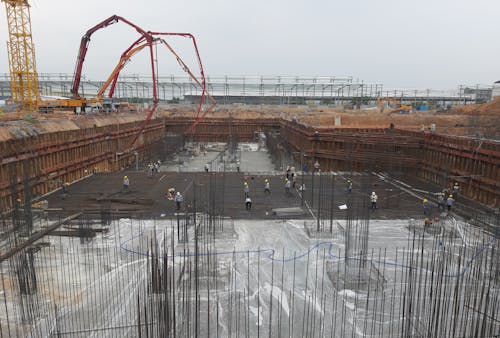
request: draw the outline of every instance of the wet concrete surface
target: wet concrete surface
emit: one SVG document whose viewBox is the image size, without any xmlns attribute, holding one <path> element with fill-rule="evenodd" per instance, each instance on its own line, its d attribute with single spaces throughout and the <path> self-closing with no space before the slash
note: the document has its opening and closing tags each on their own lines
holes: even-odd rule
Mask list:
<svg viewBox="0 0 500 338">
<path fill-rule="evenodd" d="M 56 216 L 63 216 L 82 210 L 98 215 L 101 209 L 105 210 L 109 209 L 118 216 L 126 217 L 171 217 L 177 212 L 175 201 L 167 199 L 166 195 L 169 188 L 173 187 L 183 195 L 184 201 L 181 206 L 181 212 L 192 212 L 195 206 L 198 211 L 208 211 L 237 219 L 271 219 L 282 218 L 272 215 L 273 208 L 303 207 L 306 218 L 320 215 L 321 218 L 345 218 L 348 211 L 340 210 L 339 206 L 346 204 L 349 208 L 370 209 L 370 191 L 376 191 L 379 197 L 376 210 L 369 210 L 369 217 L 378 219 L 413 218 L 424 217 L 421 201 L 416 197 L 395 187 L 373 175 L 363 174 L 353 177 L 353 191 L 349 193 L 345 185 L 345 177 L 341 175 L 305 175 L 303 179 L 299 176 L 296 183 L 296 188 L 287 193 L 285 189 L 284 177 L 280 175 L 257 175 L 233 172 L 220 173 L 188 172 L 161 172 L 150 178 L 141 171 L 109 174 L 96 174 L 69 187 L 69 193 L 65 196 L 57 192 L 48 197 L 50 214 Z M 244 182 L 248 182 L 250 196 L 252 200 L 252 210 L 245 209 Z M 129 177 L 130 187 L 128 192 L 122 191 L 122 179 L 125 174 Z M 271 194 L 264 192 L 264 179 L 269 179 Z M 304 202 L 298 187 L 305 183 Z M 440 211 L 433 207 L 432 216 L 439 215 Z"/>
<path fill-rule="evenodd" d="M 166 198 L 167 190 L 172 187 L 181 192 L 184 198 L 180 212 L 207 212 L 239 219 L 267 219 L 288 218 L 274 216 L 271 209 L 280 208 L 299 207 L 303 209 L 305 218 L 342 219 L 348 217 L 369 217 L 375 219 L 388 219 L 436 217 L 444 216 L 443 211 L 437 208 L 437 193 L 445 188 L 404 173 L 351 172 L 297 173 L 294 186 L 289 193 L 285 192 L 285 172 L 275 170 L 270 155 L 262 145 L 242 143 L 233 156 L 222 150 L 228 148 L 223 144 L 208 144 L 203 148 L 191 146 L 183 153 L 178 154 L 172 162 L 163 164 L 158 173 L 151 177 L 147 175 L 147 170 L 100 174 L 95 174 L 70 186 L 67 196 L 57 191 L 48 197 L 50 215 L 56 217 L 64 216 L 83 210 L 97 218 L 102 210 L 111 210 L 115 217 L 173 217 L 177 211 L 175 202 Z M 471 213 L 485 208 L 466 198 L 460 198 L 455 209 Z M 249 183 L 252 210 L 246 210 L 243 182 Z M 122 179 L 126 174 L 130 181 L 130 191 L 122 192 Z M 374 191 L 378 196 L 377 209 L 371 209 L 370 194 Z M 422 203 L 424 197 L 429 199 L 431 206 L 428 215 L 424 214 Z M 271 194 L 264 193 L 264 181 L 267 177 L 270 182 Z M 352 180 L 353 188 L 350 193 L 347 188 L 347 178 Z M 205 172 L 205 163 L 209 164 L 209 173 Z M 338 209 L 345 204 L 347 210 Z M 306 188 L 302 194 L 301 185 Z M 241 166 L 237 172 L 237 163 Z"/>
</svg>

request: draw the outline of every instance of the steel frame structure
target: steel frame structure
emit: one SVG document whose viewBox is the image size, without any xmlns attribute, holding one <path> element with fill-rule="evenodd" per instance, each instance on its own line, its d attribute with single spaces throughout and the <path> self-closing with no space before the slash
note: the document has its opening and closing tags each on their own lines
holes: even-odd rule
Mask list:
<svg viewBox="0 0 500 338">
<path fill-rule="evenodd" d="M 10 76 L 10 84 L 13 101 L 21 105 L 22 109 L 26 112 L 26 119 L 31 119 L 31 112 L 37 111 L 37 102 L 40 97 L 38 78 L 36 67 L 35 50 L 32 38 L 30 14 L 30 7 L 27 0 L 2 0 L 5 4 L 7 19 L 9 30 L 9 40 L 8 45 Z"/>
</svg>

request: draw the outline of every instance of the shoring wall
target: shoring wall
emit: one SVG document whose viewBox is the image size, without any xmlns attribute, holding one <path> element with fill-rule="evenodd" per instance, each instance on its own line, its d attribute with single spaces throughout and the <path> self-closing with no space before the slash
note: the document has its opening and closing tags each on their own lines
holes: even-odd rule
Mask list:
<svg viewBox="0 0 500 338">
<path fill-rule="evenodd" d="M 328 128 L 316 129 L 288 121 L 281 121 L 281 135 L 292 148 L 308 155 L 306 162 L 310 169 L 316 159 L 323 170 L 371 170 L 404 171 L 445 187 L 451 187 L 454 182 L 458 182 L 463 195 L 494 208 L 500 207 L 500 143 L 486 140 L 440 135 L 427 132 L 422 133 L 396 129 L 380 129 Z"/>
<path fill-rule="evenodd" d="M 255 140 L 256 133 L 274 130 L 280 133 L 288 148 L 292 150 L 298 162 L 304 161 L 309 167 L 317 160 L 323 170 L 352 170 L 399 171 L 409 173 L 443 186 L 450 186 L 454 180 L 459 182 L 464 195 L 492 207 L 500 207 L 500 143 L 490 141 L 392 129 L 315 128 L 291 121 L 267 118 L 254 119 L 220 118 L 206 118 L 198 124 L 193 141 L 208 141 L 227 142 L 230 134 L 235 135 L 240 142 Z M 95 170 L 101 172 L 114 171 L 133 163 L 135 159 L 133 152 L 126 152 L 142 121 L 138 117 L 126 119 L 98 118 L 86 120 L 78 125 L 73 122 L 60 123 L 48 122 L 17 136 L 6 127 L 0 127 L 0 207 L 4 210 L 12 206 L 11 191 L 9 176 L 9 165 L 13 165 L 18 177 L 15 186 L 18 192 L 22 192 L 23 160 L 29 160 L 32 196 L 41 195 L 60 187 L 63 182 L 76 180 Z M 183 134 L 189 139 L 188 131 L 193 123 L 193 118 L 176 118 L 154 119 L 149 123 L 139 141 L 136 149 L 140 158 L 147 146 L 164 137 L 165 132 Z"/>
<path fill-rule="evenodd" d="M 31 123 L 19 123 L 15 125 L 6 125 L 0 126 L 0 210 L 10 209 L 16 201 L 11 198 L 13 190 L 17 191 L 19 198 L 23 200 L 22 193 L 24 186 L 23 178 L 24 174 L 23 165 L 29 165 L 29 183 L 32 197 L 40 196 L 61 187 L 64 182 L 73 182 L 93 172 L 108 172 L 115 171 L 134 163 L 136 150 L 139 159 L 150 144 L 161 139 L 165 134 L 164 119 L 154 119 L 149 122 L 144 131 L 137 141 L 134 151 L 129 150 L 130 145 L 138 130 L 143 122 L 143 116 L 132 117 L 99 117 L 76 121 L 69 121 L 47 120 Z M 17 177 L 12 181 L 8 172 L 14 172 Z"/>
</svg>

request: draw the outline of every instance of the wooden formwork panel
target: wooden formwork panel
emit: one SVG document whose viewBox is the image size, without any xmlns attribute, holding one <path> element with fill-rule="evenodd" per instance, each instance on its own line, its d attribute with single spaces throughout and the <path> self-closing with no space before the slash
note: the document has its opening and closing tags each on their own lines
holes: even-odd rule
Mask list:
<svg viewBox="0 0 500 338">
<path fill-rule="evenodd" d="M 5 210 L 13 207 L 12 194 L 14 190 L 22 200 L 24 188 L 22 162 L 27 160 L 29 164 L 29 183 L 32 197 L 40 196 L 61 187 L 63 183 L 75 181 L 96 171 L 101 172 L 113 171 L 131 164 L 135 158 L 134 151 L 140 158 L 145 147 L 151 143 L 162 138 L 165 134 L 163 120 L 153 120 L 146 127 L 133 151 L 128 149 L 140 126 L 140 122 L 132 122 L 116 125 L 46 133 L 0 143 L 0 148 L 3 152 L 0 161 L 0 209 Z M 9 172 L 9 166 L 13 166 L 13 171 L 16 176 L 13 181 L 17 183 L 12 187 Z"/>
</svg>

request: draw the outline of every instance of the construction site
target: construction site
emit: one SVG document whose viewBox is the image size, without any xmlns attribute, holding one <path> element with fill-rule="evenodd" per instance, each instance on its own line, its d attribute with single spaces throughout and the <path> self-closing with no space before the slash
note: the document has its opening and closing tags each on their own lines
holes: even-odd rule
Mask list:
<svg viewBox="0 0 500 338">
<path fill-rule="evenodd" d="M 13 103 L 0 115 L 0 337 L 500 337 L 500 96 L 482 103 L 462 90 L 459 94 L 426 91 L 411 96 L 347 78 L 269 78 L 209 80 L 193 34 L 149 31 L 116 14 L 83 32 L 74 75 L 57 77 L 37 74 L 30 20 L 30 5 L 25 1 L 3 1 L 8 15 L 10 73 L 0 80 L 0 93 Z M 107 80 L 91 84 L 81 75 L 91 35 L 113 24 L 130 26 L 135 34 Z M 161 78 L 155 68 L 156 48 L 165 48 L 177 60 L 184 77 Z M 141 51 L 151 57 L 151 74 L 134 80 L 121 73 L 130 59 Z M 197 70 L 187 64 L 169 41 L 171 37 L 186 39 L 191 44 Z"/>
</svg>

